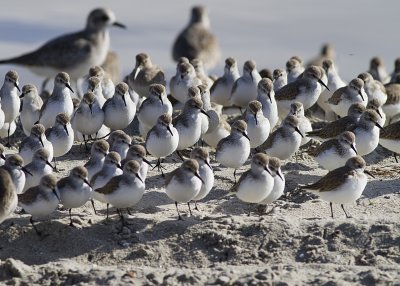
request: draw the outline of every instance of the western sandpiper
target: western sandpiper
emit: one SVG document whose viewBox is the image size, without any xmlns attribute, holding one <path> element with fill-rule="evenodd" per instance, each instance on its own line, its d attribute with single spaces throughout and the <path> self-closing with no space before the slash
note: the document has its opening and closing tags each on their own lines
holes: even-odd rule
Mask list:
<svg viewBox="0 0 400 286">
<path fill-rule="evenodd" d="M 33 153 L 42 148 L 46 149 L 49 153 L 49 160 L 51 161 L 53 158 L 53 147 L 51 142 L 47 140 L 45 133 L 45 127 L 41 124 L 35 124 L 31 130 L 30 136 L 25 138 L 20 144 L 19 149 L 19 154 L 24 160 L 25 164 L 28 164 L 32 161 Z"/>
<path fill-rule="evenodd" d="M 23 130 L 26 136 L 29 136 L 31 129 L 35 123 L 39 120 L 40 112 L 43 102 L 41 98 L 38 93 L 36 86 L 32 84 L 28 84 L 22 87 L 22 92 L 20 98 L 22 98 L 21 104 L 20 117 L 21 122 Z"/>
<path fill-rule="evenodd" d="M 90 181 L 93 176 L 93 175 L 100 171 L 101 170 L 106 156 L 109 150 L 109 143 L 102 139 L 94 142 L 91 148 L 91 154 L 90 158 L 87 163 L 85 163 L 84 167 L 86 168 L 88 172 L 88 177 Z"/>
<path fill-rule="evenodd" d="M 15 210 L 17 206 L 18 202 L 17 192 L 10 175 L 6 170 L 0 168 L 0 189 L 2 190 L 0 193 L 0 224 L 10 216 Z"/>
<path fill-rule="evenodd" d="M 372 75 L 368 73 L 362 73 L 358 75 L 358 78 L 362 79 L 364 82 L 364 90 L 368 97 L 368 101 L 375 99 L 382 105 L 387 101 L 387 94 L 384 86 L 380 81 L 373 79 Z"/>
<path fill-rule="evenodd" d="M 235 58 L 230 57 L 225 60 L 224 72 L 223 76 L 217 79 L 212 86 L 210 90 L 211 96 L 211 101 L 224 106 L 230 106 L 231 104 L 230 100 L 232 88 L 235 82 L 240 76 L 236 60 Z"/>
<path fill-rule="evenodd" d="M 170 83 L 170 87 L 171 95 L 177 100 L 182 103 L 186 102 L 188 98 L 188 89 L 193 86 L 197 86 L 202 84 L 201 80 L 197 77 L 194 68 L 190 63 L 183 62 L 178 64 L 176 74 L 175 76 L 171 78 Z"/>
<path fill-rule="evenodd" d="M 286 63 L 287 79 L 287 83 L 290 83 L 294 81 L 304 72 L 305 68 L 304 68 L 302 59 L 296 56 L 292 56 Z"/>
<path fill-rule="evenodd" d="M 10 175 L 14 185 L 16 189 L 17 194 L 23 193 L 23 189 L 26 181 L 25 172 L 29 175 L 33 175 L 30 172 L 23 167 L 24 163 L 24 162 L 21 156 L 17 154 L 8 155 L 3 166 L 0 167 L 2 169 L 6 170 L 9 174 Z"/>
<path fill-rule="evenodd" d="M 262 105 L 258 100 L 254 100 L 249 103 L 244 116 L 244 119 L 247 125 L 247 132 L 250 139 L 250 144 L 251 148 L 256 148 L 266 141 L 270 133 L 270 124 L 267 118 L 263 114 L 262 109 Z"/>
<path fill-rule="evenodd" d="M 259 83 L 257 89 L 258 94 L 257 95 L 257 99 L 262 105 L 262 110 L 264 115 L 268 120 L 270 124 L 270 131 L 274 130 L 273 129 L 276 125 L 279 119 L 277 106 L 275 98 L 275 93 L 273 89 L 273 84 L 271 80 L 267 78 L 263 78 Z"/>
<path fill-rule="evenodd" d="M 281 69 L 275 69 L 273 72 L 273 88 L 275 92 L 276 92 L 282 88 L 283 87 L 287 85 L 287 74 L 285 70 Z"/>
<path fill-rule="evenodd" d="M 304 112 L 304 108 L 301 102 L 295 102 L 291 104 L 291 106 L 290 111 L 288 115 L 292 115 L 296 117 L 297 118 L 299 123 L 298 127 L 300 131 L 303 135 L 300 146 L 307 144 L 310 140 L 311 138 L 306 135 L 308 131 L 309 132 L 312 131 L 312 126 L 310 120 L 305 116 Z"/>
<path fill-rule="evenodd" d="M 40 149 L 34 153 L 33 157 L 32 162 L 28 164 L 24 167 L 31 175 L 25 175 L 25 183 L 24 187 L 23 192 L 32 187 L 39 185 L 41 178 L 46 175 L 54 173 L 53 172 L 54 167 L 51 164 L 49 160 L 49 152 L 45 149 Z"/>
<path fill-rule="evenodd" d="M 335 203 L 340 204 L 347 218 L 351 217 L 346 212 L 344 208 L 344 204 L 353 203 L 362 195 L 367 183 L 367 177 L 364 173 L 370 174 L 366 169 L 365 171 L 366 164 L 363 158 L 359 156 L 356 156 L 349 159 L 344 166 L 331 171 L 315 183 L 301 187 L 301 189 L 309 191 L 314 193 L 321 197 L 324 200 L 330 202 L 331 214 L 333 219 L 333 213 L 332 204 Z"/>
<path fill-rule="evenodd" d="M 374 79 L 379 81 L 384 84 L 389 82 L 390 78 L 387 72 L 383 61 L 382 58 L 378 57 L 373 57 L 370 62 L 370 67 L 368 71 L 372 76 Z"/>
<path fill-rule="evenodd" d="M 285 178 L 281 170 L 281 165 L 282 165 L 281 161 L 277 158 L 273 157 L 270 157 L 268 163 L 268 167 L 274 180 L 273 187 L 271 191 L 267 197 L 257 204 L 266 205 L 270 204 L 278 199 L 283 195 L 285 187 Z"/>
</svg>

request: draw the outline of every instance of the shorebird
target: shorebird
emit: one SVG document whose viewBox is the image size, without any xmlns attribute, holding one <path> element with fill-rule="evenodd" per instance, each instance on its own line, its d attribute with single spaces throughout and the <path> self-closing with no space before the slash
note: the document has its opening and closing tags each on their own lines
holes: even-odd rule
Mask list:
<svg viewBox="0 0 400 286">
<path fill-rule="evenodd" d="M 287 79 L 287 83 L 290 83 L 294 81 L 304 72 L 305 68 L 304 68 L 302 59 L 296 56 L 292 56 L 286 63 Z"/>
<path fill-rule="evenodd" d="M 373 79 L 372 75 L 369 73 L 362 73 L 358 75 L 358 78 L 362 79 L 364 82 L 364 90 L 368 97 L 368 101 L 374 100 L 374 99 L 379 101 L 380 105 L 382 105 L 386 103 L 387 99 L 387 94 L 384 86 L 380 81 Z"/>
<path fill-rule="evenodd" d="M 257 90 L 258 94 L 257 95 L 257 99 L 262 105 L 262 111 L 264 115 L 268 120 L 270 124 L 270 132 L 275 127 L 279 119 L 277 106 L 275 98 L 275 93 L 273 88 L 273 84 L 271 80 L 267 78 L 262 78 L 258 84 Z"/>
<path fill-rule="evenodd" d="M 30 172 L 23 167 L 24 163 L 24 161 L 21 156 L 17 154 L 8 155 L 3 166 L 0 167 L 0 169 L 6 170 L 9 174 L 10 175 L 14 185 L 16 189 L 17 194 L 21 194 L 23 191 L 24 186 L 26 181 L 25 172 L 30 175 L 32 175 Z"/>
<path fill-rule="evenodd" d="M 39 120 L 40 112 L 43 102 L 41 98 L 38 94 L 37 87 L 32 84 L 28 84 L 22 87 L 22 92 L 20 98 L 22 98 L 20 110 L 20 118 L 23 130 L 26 136 L 29 136 L 31 129 L 35 123 Z"/>
<path fill-rule="evenodd" d="M 49 174 L 52 174 L 54 168 L 49 161 L 49 152 L 45 149 L 40 149 L 34 153 L 33 157 L 32 162 L 28 164 L 24 167 L 31 175 L 25 176 L 25 182 L 23 192 L 30 188 L 38 185 L 42 177 Z"/>
<path fill-rule="evenodd" d="M 0 90 L 0 96 L 1 108 L 4 114 L 4 119 L 3 126 L 4 128 L 4 123 L 8 123 L 8 129 L 7 133 L 8 141 L 7 146 L 11 146 L 9 136 L 10 138 L 11 123 L 15 121 L 15 120 L 19 114 L 20 108 L 20 100 L 18 94 L 20 90 L 18 83 L 18 76 L 17 72 L 13 71 L 8 71 L 5 76 L 4 82 Z"/>
<path fill-rule="evenodd" d="M 202 60 L 206 68 L 210 69 L 214 67 L 220 58 L 220 51 L 218 43 L 215 37 L 210 30 L 210 21 L 208 16 L 206 7 L 202 6 L 194 6 L 191 11 L 191 17 L 188 25 L 178 36 L 174 43 L 172 52 L 174 61 L 178 61 L 180 57 L 185 57 L 191 60 L 195 58 Z"/>
<path fill-rule="evenodd" d="M 273 88 L 275 92 L 276 92 L 282 88 L 283 87 L 287 85 L 287 74 L 285 70 L 281 69 L 275 69 L 273 72 Z"/>
<path fill-rule="evenodd" d="M 299 187 L 303 190 L 309 191 L 316 194 L 326 201 L 330 202 L 331 216 L 333 219 L 333 211 L 332 204 L 335 203 L 340 204 L 347 218 L 350 217 L 344 209 L 344 204 L 353 203 L 362 195 L 367 183 L 367 177 L 365 173 L 373 177 L 371 173 L 365 170 L 366 164 L 363 158 L 359 156 L 356 156 L 349 159 L 344 166 L 331 171 L 315 183 Z"/>
<path fill-rule="evenodd" d="M 150 57 L 147 53 L 140 53 L 136 55 L 136 62 L 135 66 L 133 70 L 128 77 L 128 82 L 129 88 L 137 93 L 142 97 L 149 97 L 150 93 L 149 89 L 152 84 L 158 84 L 166 86 L 166 81 L 164 71 L 158 66 L 153 64 Z"/>
<path fill-rule="evenodd" d="M 370 67 L 368 71 L 372 76 L 374 79 L 379 81 L 384 84 L 389 82 L 390 78 L 387 72 L 384 64 L 382 58 L 378 57 L 373 57 L 370 62 Z"/>
<path fill-rule="evenodd" d="M 63 71 L 69 74 L 74 82 L 85 75 L 90 68 L 97 65 L 101 65 L 105 61 L 110 45 L 110 39 L 107 27 L 114 25 L 118 27 L 125 28 L 121 23 L 117 22 L 114 13 L 110 10 L 103 8 L 99 8 L 91 11 L 87 18 L 86 27 L 82 30 L 75 33 L 60 36 L 49 41 L 35 51 L 13 58 L 0 61 L 0 64 L 15 64 L 25 66 L 35 73 L 46 78 L 43 88 L 45 87 L 47 81 L 58 73 Z"/>
<path fill-rule="evenodd" d="M 41 124 L 35 124 L 31 130 L 30 136 L 25 138 L 20 144 L 19 149 L 19 154 L 23 159 L 26 164 L 31 163 L 34 152 L 42 148 L 46 149 L 49 153 L 49 160 L 51 161 L 53 158 L 53 154 L 54 150 L 51 142 L 47 140 L 45 133 L 45 127 Z"/>
<path fill-rule="evenodd" d="M 89 73 L 84 77 L 82 84 L 82 91 L 84 92 L 88 91 L 89 85 L 88 81 L 90 77 L 95 77 L 99 79 L 101 83 L 101 88 L 104 98 L 107 99 L 111 98 L 113 95 L 115 90 L 115 86 L 113 81 L 110 76 L 102 67 L 98 66 L 94 66 L 89 69 Z"/>
<path fill-rule="evenodd" d="M 237 64 L 236 59 L 229 57 L 225 61 L 224 73 L 222 77 L 218 78 L 211 87 L 210 91 L 211 101 L 224 106 L 231 106 L 230 100 L 231 92 L 233 86 L 235 82 L 240 76 Z"/>
<path fill-rule="evenodd" d="M 14 185 L 11 177 L 7 171 L 3 169 L 0 169 L 0 190 L 1 188 L 0 197 L 0 224 L 6 219 L 14 212 L 16 208 L 18 203 L 18 199 L 16 189 Z"/>
<path fill-rule="evenodd" d="M 256 148 L 262 144 L 268 137 L 270 133 L 270 124 L 267 118 L 263 114 L 262 109 L 262 105 L 258 100 L 254 100 L 249 103 L 244 115 L 244 119 L 247 125 L 247 133 L 250 139 L 250 144 L 251 148 Z"/>
</svg>

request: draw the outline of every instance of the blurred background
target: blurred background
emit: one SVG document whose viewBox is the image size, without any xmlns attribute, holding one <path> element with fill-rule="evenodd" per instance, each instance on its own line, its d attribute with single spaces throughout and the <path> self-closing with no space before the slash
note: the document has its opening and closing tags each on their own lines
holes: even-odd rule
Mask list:
<svg viewBox="0 0 400 286">
<path fill-rule="evenodd" d="M 83 28 L 88 14 L 92 9 L 103 6 L 115 11 L 118 21 L 127 25 L 127 30 L 111 28 L 111 48 L 118 53 L 124 76 L 132 70 L 135 62 L 135 55 L 140 52 L 149 52 L 153 62 L 164 68 L 168 78 L 175 72 L 175 65 L 172 59 L 171 50 L 174 39 L 189 21 L 190 8 L 197 3 L 208 7 L 212 30 L 219 41 L 222 52 L 222 58 L 219 64 L 209 73 L 217 75 L 222 74 L 224 59 L 230 55 L 237 58 L 242 73 L 242 63 L 248 59 L 255 59 L 259 68 L 284 68 L 287 60 L 294 55 L 298 55 L 306 61 L 317 55 L 323 43 L 332 43 L 336 50 L 338 70 L 343 79 L 349 80 L 368 69 L 370 59 L 375 56 L 381 56 L 389 73 L 392 71 L 395 58 L 400 56 L 400 42 L 398 30 L 398 13 L 400 6 L 400 1 L 364 1 L 358 0 L 314 1 L 310 0 L 296 1 L 245 1 L 241 0 L 195 1 L 188 0 L 172 1 L 159 0 L 155 1 L 70 1 L 56 2 L 48 0 L 40 1 L 29 1 L 16 0 L 7 2 L 0 11 L 0 58 L 9 58 L 35 49 L 51 38 Z M 1 84 L 4 75 L 11 67 L 20 73 L 20 86 L 30 82 L 40 85 L 43 80 L 22 67 L 1 65 L 0 70 Z"/>
</svg>

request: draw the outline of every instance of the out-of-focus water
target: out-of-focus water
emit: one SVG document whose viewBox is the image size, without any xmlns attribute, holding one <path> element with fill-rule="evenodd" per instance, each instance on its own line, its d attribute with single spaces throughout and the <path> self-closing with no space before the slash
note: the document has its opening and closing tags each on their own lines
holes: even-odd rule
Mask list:
<svg viewBox="0 0 400 286">
<path fill-rule="evenodd" d="M 344 79 L 349 80 L 368 69 L 369 61 L 373 56 L 380 56 L 384 59 L 388 72 L 392 71 L 394 59 L 400 55 L 400 44 L 398 28 L 400 1 L 348 1 L 344 0 L 328 1 L 241 1 L 220 0 L 216 1 L 201 1 L 209 9 L 212 28 L 220 43 L 223 56 L 219 65 L 211 72 L 218 75 L 222 73 L 223 59 L 228 56 L 235 56 L 241 66 L 246 59 L 255 59 L 259 68 L 284 68 L 287 59 L 296 54 L 306 60 L 318 54 L 322 43 L 329 42 L 333 44 L 337 53 L 337 64 Z M 79 30 L 85 25 L 87 14 L 94 8 L 102 6 L 112 9 L 115 13 L 118 20 L 128 26 L 128 30 L 111 29 L 112 49 L 119 54 L 123 71 L 127 73 L 133 68 L 135 55 L 140 52 L 148 52 L 155 63 L 165 68 L 169 77 L 174 72 L 175 66 L 171 58 L 171 47 L 176 36 L 188 21 L 190 7 L 200 2 L 191 1 L 127 1 L 72 1 L 56 2 L 48 0 L 42 1 L 27 1 L 18 0 L 7 2 L 0 11 L 0 58 L 6 58 L 36 49 L 44 42 L 58 35 Z M 42 80 L 23 68 L 14 66 L 0 66 L 0 83 L 5 72 L 11 68 L 15 69 L 20 73 L 20 85 L 30 82 L 40 84 Z"/>
</svg>

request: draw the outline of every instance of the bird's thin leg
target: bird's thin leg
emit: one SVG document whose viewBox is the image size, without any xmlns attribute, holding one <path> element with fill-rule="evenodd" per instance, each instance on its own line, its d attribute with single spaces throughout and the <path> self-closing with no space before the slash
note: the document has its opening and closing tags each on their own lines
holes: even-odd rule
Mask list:
<svg viewBox="0 0 400 286">
<path fill-rule="evenodd" d="M 192 216 L 192 210 L 191 212 L 190 202 L 187 203 L 189 210 L 190 216 Z"/>
<path fill-rule="evenodd" d="M 175 201 L 176 208 L 178 215 L 178 220 L 182 220 L 182 218 L 179 211 L 178 207 L 178 203 L 179 202 Z"/>
<path fill-rule="evenodd" d="M 248 215 L 250 218 L 251 212 L 252 204 L 250 202 L 248 211 Z"/>
<path fill-rule="evenodd" d="M 396 163 L 398 163 L 398 159 L 397 158 L 396 153 L 393 153 L 393 155 L 395 159 Z"/>
<path fill-rule="evenodd" d="M 73 209 L 70 208 L 69 210 L 70 224 L 68 225 L 73 226 L 74 226 L 72 219 L 71 210 Z"/>
<path fill-rule="evenodd" d="M 237 182 L 236 177 L 236 173 L 237 169 L 235 169 L 234 172 L 234 179 L 235 185 Z"/>
<path fill-rule="evenodd" d="M 33 218 L 31 215 L 30 222 L 35 231 L 38 236 L 42 236 L 42 234 L 37 228 L 34 224 Z"/>
<path fill-rule="evenodd" d="M 94 211 L 94 214 L 98 215 L 97 214 L 97 210 L 96 212 L 95 204 L 93 199 L 91 199 L 91 203 Z M 107 209 L 107 219 L 108 217 L 108 207 Z"/>
<path fill-rule="evenodd" d="M 176 152 L 179 157 L 183 162 L 184 160 L 184 158 L 181 153 L 177 150 L 176 151 Z"/>
<path fill-rule="evenodd" d="M 107 203 L 106 214 L 106 220 L 110 219 L 109 218 L 109 203 Z"/>
<path fill-rule="evenodd" d="M 341 206 L 346 216 L 346 218 L 350 218 L 352 217 L 347 214 L 343 204 L 341 204 Z"/>
<path fill-rule="evenodd" d="M 11 123 L 10 121 L 8 128 L 8 138 L 7 136 L 8 141 L 6 147 L 11 147 L 10 138 L 10 133 Z"/>
<path fill-rule="evenodd" d="M 333 208 L 332 204 L 333 206 L 332 202 L 330 202 L 331 216 L 333 219 L 334 217 L 333 212 Z"/>
<path fill-rule="evenodd" d="M 126 208 L 127 212 L 130 216 L 132 216 L 132 212 L 131 214 L 130 208 Z"/>
</svg>

